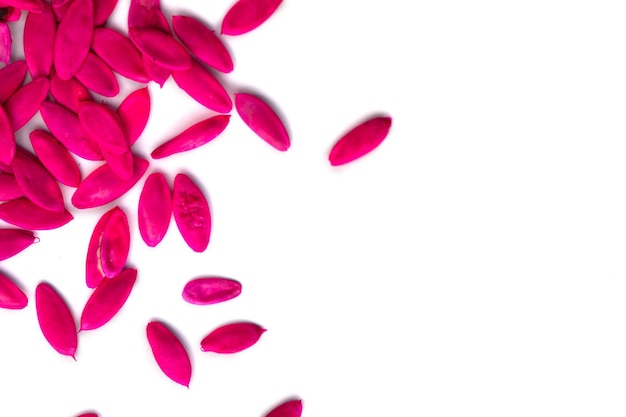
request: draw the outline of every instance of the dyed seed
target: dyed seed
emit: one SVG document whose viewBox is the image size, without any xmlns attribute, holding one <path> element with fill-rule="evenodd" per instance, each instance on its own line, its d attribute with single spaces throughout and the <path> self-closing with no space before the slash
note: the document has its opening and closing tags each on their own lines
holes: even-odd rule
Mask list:
<svg viewBox="0 0 626 417">
<path fill-rule="evenodd" d="M 93 230 L 87 250 L 86 261 L 86 283 L 89 288 L 95 288 L 104 280 L 105 276 L 101 263 L 101 249 L 103 234 L 108 224 L 110 219 L 119 210 L 119 207 L 115 207 L 104 214 L 99 220 Z"/>
<path fill-rule="evenodd" d="M 0 104 L 0 161 L 4 164 L 10 165 L 16 153 L 16 142 L 11 122 L 3 107 Z"/>
<path fill-rule="evenodd" d="M 137 275 L 137 270 L 133 269 L 126 269 L 116 276 L 102 281 L 96 288 L 88 300 L 83 310 L 80 321 L 80 330 L 92 330 L 101 327 L 112 319 L 122 307 L 128 298 L 135 283 Z"/>
<path fill-rule="evenodd" d="M 188 16 L 172 16 L 172 22 L 173 28 L 176 35 L 187 49 L 201 61 L 213 68 L 224 73 L 230 73 L 233 69 L 233 61 L 227 49 L 217 35 L 212 30 L 196 19 Z"/>
<path fill-rule="evenodd" d="M 61 21 L 63 17 L 66 13 L 68 9 L 72 2 L 72 0 L 51 0 L 51 4 L 53 12 L 55 15 L 57 19 L 57 21 Z"/>
<path fill-rule="evenodd" d="M 77 347 L 77 338 L 76 325 L 73 317 L 66 303 L 56 291 L 48 283 L 40 283 L 36 289 L 35 298 L 37 315 L 40 327 L 44 336 L 51 346 L 58 352 L 63 355 L 72 356 L 75 360 L 75 355 Z"/>
<path fill-rule="evenodd" d="M 303 407 L 302 404 L 302 400 L 298 399 L 295 399 L 284 402 L 276 407 L 267 414 L 266 417 L 301 417 Z"/>
<path fill-rule="evenodd" d="M 161 10 L 160 0 L 152 0 L 148 1 L 142 0 L 131 0 L 128 17 L 128 27 L 148 27 L 161 30 L 166 33 L 170 33 L 169 23 Z"/>
<path fill-rule="evenodd" d="M 27 248 L 32 244 L 39 241 L 31 231 L 18 229 L 14 229 L 0 228 L 0 261 L 13 257 Z"/>
<path fill-rule="evenodd" d="M 368 120 L 355 127 L 337 141 L 329 153 L 329 160 L 332 166 L 338 166 L 348 163 L 365 155 L 378 147 L 388 134 L 392 121 L 391 117 L 377 117 Z"/>
<path fill-rule="evenodd" d="M 41 104 L 47 95 L 49 90 L 49 80 L 46 78 L 38 78 L 20 88 L 8 99 L 4 105 L 5 110 L 10 121 L 14 132 L 23 127 L 37 112 Z"/>
<path fill-rule="evenodd" d="M 67 210 L 57 211 L 53 211 L 47 210 L 37 205 L 24 197 L 22 197 L 0 204 L 0 219 L 8 223 L 21 228 L 35 230 L 49 230 L 58 228 L 66 224 L 74 218 Z"/>
<path fill-rule="evenodd" d="M 129 79 L 143 83 L 148 82 L 150 79 L 145 70 L 141 53 L 134 45 L 130 39 L 120 33 L 108 28 L 99 28 L 94 31 L 94 35 L 92 47 L 95 53 L 114 71 Z"/>
<path fill-rule="evenodd" d="M 60 21 L 57 30 L 54 51 L 54 66 L 60 78 L 66 80 L 74 76 L 81 66 L 87 55 L 91 46 L 92 42 L 94 26 L 94 9 L 93 0 L 72 0 L 66 12 Z"/>
<path fill-rule="evenodd" d="M 80 104 L 78 116 L 84 130 L 91 138 L 95 142 L 99 145 L 106 145 L 111 151 L 121 153 L 129 150 L 129 145 L 119 119 L 114 111 L 105 105 L 92 102 L 83 102 Z"/>
<path fill-rule="evenodd" d="M 100 147 L 106 161 L 112 171 L 122 179 L 125 180 L 131 179 L 134 171 L 134 158 L 129 146 L 127 150 L 120 152 L 110 147 L 106 144 L 101 143 Z"/>
<path fill-rule="evenodd" d="M 0 21 L 0 62 L 7 64 L 9 63 L 11 59 L 12 39 L 9 27 L 6 23 Z"/>
<path fill-rule="evenodd" d="M 40 161 L 54 177 L 58 181 L 63 184 L 72 187 L 76 187 L 80 184 L 81 178 L 81 174 L 78 166 L 66 148 L 51 135 L 47 132 L 42 130 L 34 130 L 29 135 L 32 146 Z"/>
<path fill-rule="evenodd" d="M 212 73 L 195 60 L 192 60 L 192 65 L 189 69 L 181 71 L 173 71 L 172 75 L 177 85 L 191 97 L 199 103 L 210 109 L 219 113 L 229 113 L 232 109 L 232 102 L 228 93 Z"/>
<path fill-rule="evenodd" d="M 94 2 L 94 26 L 99 26 L 104 25 L 115 8 L 117 4 L 118 0 L 98 0 Z"/>
<path fill-rule="evenodd" d="M 84 413 L 86 414 L 82 414 L 76 417 L 99 417 L 98 414 L 94 413 Z"/>
<path fill-rule="evenodd" d="M 117 114 L 124 129 L 129 145 L 133 145 L 137 141 L 147 124 L 150 111 L 150 95 L 147 87 L 134 91 L 128 95 L 120 105 L 117 110 Z"/>
<path fill-rule="evenodd" d="M 0 104 L 2 104 L 21 86 L 25 78 L 28 67 L 24 60 L 19 60 L 11 63 L 0 69 L 0 80 L 3 80 L 0 84 Z"/>
<path fill-rule="evenodd" d="M 155 63 L 153 59 L 148 56 L 144 54 L 143 56 L 142 54 L 144 66 L 149 77 L 158 84 L 162 88 L 164 84 L 171 75 L 171 69 L 166 68 Z"/>
<path fill-rule="evenodd" d="M 282 0 L 238 0 L 228 11 L 224 17 L 222 24 L 221 33 L 227 35 L 240 35 L 248 32 L 256 28 L 266 21 L 276 10 L 282 2 Z"/>
<path fill-rule="evenodd" d="M 34 13 L 40 13 L 44 12 L 45 8 L 45 4 L 43 0 L 8 0 L 4 2 L 17 9 L 23 10 Z"/>
<path fill-rule="evenodd" d="M 208 203 L 202 192 L 194 182 L 189 177 L 184 174 L 178 174 L 175 178 L 173 190 L 173 215 L 178 228 L 184 240 L 191 249 L 196 252 L 203 252 L 207 247 L 209 242 L 211 229 L 211 217 Z"/>
<path fill-rule="evenodd" d="M 170 329 L 160 322 L 150 322 L 147 326 L 146 330 L 147 338 L 153 353 L 155 360 L 164 374 L 174 381 L 188 388 L 192 372 L 191 363 L 187 352 L 181 342 Z"/>
<path fill-rule="evenodd" d="M 190 127 L 178 135 L 156 148 L 151 154 L 152 158 L 159 159 L 178 153 L 188 151 L 199 147 L 207 143 L 217 137 L 226 127 L 230 119 L 230 115 L 218 115 L 202 121 Z"/>
<path fill-rule="evenodd" d="M 64 202 L 62 192 L 56 180 L 38 160 L 34 155 L 19 147 L 12 164 L 13 172 L 16 179 L 26 197 L 36 204 L 45 209 L 52 211 L 60 211 L 64 210 Z"/>
<path fill-rule="evenodd" d="M 165 178 L 162 173 L 152 173 L 146 180 L 138 204 L 138 225 L 141 237 L 148 246 L 153 247 L 159 244 L 168 230 L 172 213 L 172 194 Z"/>
<path fill-rule="evenodd" d="M 48 3 L 44 3 L 44 11 L 40 13 L 28 13 L 25 22 L 23 36 L 25 59 L 32 78 L 35 79 L 40 76 L 47 77 L 49 74 L 53 63 L 54 43 L 56 31 L 56 19 L 51 7 Z"/>
<path fill-rule="evenodd" d="M 73 112 L 78 113 L 80 103 L 83 101 L 91 101 L 92 99 L 91 95 L 85 86 L 73 77 L 68 80 L 61 80 L 53 69 L 50 76 L 50 93 L 56 102 L 57 102 Z"/>
<path fill-rule="evenodd" d="M 123 269 L 129 254 L 130 244 L 130 232 L 127 217 L 122 209 L 118 208 L 114 212 L 109 219 L 101 237 L 100 252 L 100 259 L 103 273 L 107 277 L 113 277 L 119 274 Z"/>
<path fill-rule="evenodd" d="M 238 281 L 226 278 L 216 277 L 207 277 L 190 280 L 185 286 L 182 293 L 183 299 L 191 304 L 202 305 L 209 305 L 224 302 L 234 298 L 240 295 L 242 287 Z"/>
<path fill-rule="evenodd" d="M 141 52 L 152 59 L 156 64 L 172 70 L 184 70 L 190 68 L 192 59 L 188 53 L 181 44 L 170 35 L 157 29 L 129 27 L 129 37 Z"/>
<path fill-rule="evenodd" d="M 286 128 L 276 113 L 272 110 L 270 106 L 257 96 L 249 94 L 240 93 L 235 95 L 235 106 L 238 113 L 241 118 L 250 128 L 255 133 L 269 144 L 279 151 L 286 151 L 290 146 L 290 140 Z"/>
<path fill-rule="evenodd" d="M 17 181 L 13 175 L 8 173 L 0 172 L 0 201 L 7 201 L 18 198 L 24 195 L 24 194 Z"/>
<path fill-rule="evenodd" d="M 109 166 L 105 164 L 98 168 L 85 178 L 83 180 L 73 195 L 71 201 L 75 208 L 83 209 L 97 207 L 110 203 L 123 195 L 135 185 L 143 175 L 147 169 L 149 164 L 146 160 L 139 158 L 135 158 L 133 175 L 129 180 L 124 180 L 117 176 Z"/>
<path fill-rule="evenodd" d="M 95 54 L 89 52 L 83 62 L 80 68 L 76 71 L 75 76 L 84 86 L 96 93 L 108 97 L 114 97 L 119 93 L 120 89 L 117 79 L 108 65 Z"/>
<path fill-rule="evenodd" d="M 214 330 L 205 337 L 201 342 L 201 349 L 204 353 L 208 351 L 223 354 L 230 354 L 239 352 L 246 349 L 255 344 L 266 330 L 256 324 L 249 322 L 238 322 L 222 326 Z"/>
<path fill-rule="evenodd" d="M 22 309 L 26 307 L 28 303 L 28 299 L 25 293 L 8 277 L 0 272 L 0 308 L 9 309 Z"/>
</svg>

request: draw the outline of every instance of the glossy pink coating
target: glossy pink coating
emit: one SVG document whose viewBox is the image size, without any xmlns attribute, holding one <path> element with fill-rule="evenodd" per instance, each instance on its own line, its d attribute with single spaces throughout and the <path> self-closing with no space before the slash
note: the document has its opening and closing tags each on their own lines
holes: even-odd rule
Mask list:
<svg viewBox="0 0 626 417">
<path fill-rule="evenodd" d="M 49 75 L 53 62 L 54 44 L 56 32 L 56 19 L 51 7 L 48 3 L 44 3 L 45 7 L 43 12 L 39 13 L 28 13 L 25 22 L 23 34 L 23 44 L 25 59 L 32 78 L 34 79 L 41 76 L 46 77 Z"/>
<path fill-rule="evenodd" d="M 266 21 L 276 10 L 282 2 L 282 0 L 238 0 L 227 12 L 222 22 L 221 33 L 227 35 L 240 35 L 248 32 L 256 28 Z"/>
<path fill-rule="evenodd" d="M 59 23 L 55 40 L 54 57 L 54 63 L 55 69 L 60 78 L 66 80 L 74 76 L 81 66 L 87 55 L 91 46 L 92 42 L 94 26 L 94 9 L 93 0 L 73 0 Z"/>
<path fill-rule="evenodd" d="M 205 337 L 201 342 L 201 349 L 204 353 L 208 351 L 223 354 L 230 354 L 239 352 L 246 349 L 255 344 L 266 330 L 255 323 L 247 322 L 237 322 L 222 326 L 214 330 Z"/>
<path fill-rule="evenodd" d="M 148 246 L 153 247 L 159 244 L 164 237 L 169 227 L 172 214 L 172 193 L 166 180 L 163 174 L 159 173 L 152 173 L 146 180 L 139 199 L 138 208 L 138 225 L 141 237 Z"/>
<path fill-rule="evenodd" d="M 100 258 L 102 269 L 105 276 L 110 278 L 119 274 L 125 266 L 129 254 L 130 244 L 130 234 L 128 220 L 126 215 L 122 209 L 118 208 L 110 217 L 103 231 L 100 248 Z"/>
<path fill-rule="evenodd" d="M 105 276 L 101 263 L 101 249 L 103 234 L 111 217 L 121 208 L 115 207 L 103 214 L 95 226 L 90 239 L 87 251 L 85 267 L 86 265 L 86 283 L 89 288 L 96 288 L 101 283 Z"/>
<path fill-rule="evenodd" d="M 131 179 L 134 171 L 134 157 L 130 149 L 130 146 L 125 150 L 121 152 L 114 149 L 107 144 L 100 143 L 100 148 L 107 163 L 113 172 L 122 179 L 125 180 Z"/>
<path fill-rule="evenodd" d="M 37 112 L 41 104 L 48 94 L 50 84 L 48 78 L 38 78 L 19 88 L 4 104 L 4 108 L 14 131 L 16 131 L 23 127 Z"/>
<path fill-rule="evenodd" d="M 115 8 L 117 4 L 118 0 L 94 0 L 94 26 L 100 26 L 104 25 Z"/>
<path fill-rule="evenodd" d="M 24 197 L 16 199 L 0 204 L 0 219 L 19 228 L 34 230 L 49 230 L 58 228 L 66 224 L 74 218 L 67 210 L 57 211 L 53 211 L 47 210 L 37 205 Z"/>
<path fill-rule="evenodd" d="M 108 97 L 114 97 L 119 93 L 120 89 L 117 79 L 109 66 L 101 59 L 93 53 L 89 52 L 83 62 L 81 66 L 76 72 L 74 76 L 86 87 L 96 93 Z"/>
<path fill-rule="evenodd" d="M 65 14 L 66 14 L 68 9 L 72 2 L 72 0 L 51 0 L 51 4 L 53 12 L 57 18 L 57 22 L 60 22 Z"/>
<path fill-rule="evenodd" d="M 196 252 L 203 252 L 207 247 L 209 242 L 211 229 L 211 218 L 209 206 L 207 201 L 199 187 L 186 175 L 181 173 L 175 177 L 173 192 L 173 215 L 178 228 L 184 240 L 191 249 Z"/>
<path fill-rule="evenodd" d="M 99 145 L 104 144 L 112 151 L 121 153 L 129 150 L 129 144 L 119 119 L 115 111 L 106 105 L 92 102 L 82 102 L 80 105 L 78 115 L 80 122 L 84 130 L 90 137 L 93 141 Z"/>
<path fill-rule="evenodd" d="M 146 126 L 148 121 L 151 107 L 149 91 L 147 87 L 132 92 L 121 103 L 116 111 L 124 129 L 127 138 L 130 145 L 134 144 L 139 138 Z"/>
<path fill-rule="evenodd" d="M 123 195 L 135 185 L 147 170 L 149 163 L 144 159 L 135 157 L 133 176 L 127 180 L 122 179 L 113 172 L 109 166 L 105 164 L 95 170 L 84 179 L 74 193 L 71 200 L 74 207 L 81 209 L 91 208 L 101 206 L 110 203 Z"/>
<path fill-rule="evenodd" d="M 224 302 L 235 298 L 241 294 L 242 286 L 238 281 L 231 279 L 219 277 L 203 277 L 190 280 L 185 286 L 182 293 L 182 298 L 189 303 L 197 305 L 209 305 Z"/>
<path fill-rule="evenodd" d="M 137 49 L 129 38 L 114 30 L 107 28 L 97 28 L 94 32 L 93 42 L 92 47 L 94 51 L 111 69 L 125 77 L 138 82 L 145 83 L 151 80 L 145 70 L 141 52 Z"/>
<path fill-rule="evenodd" d="M 367 154 L 379 146 L 386 137 L 390 129 L 392 122 L 391 117 L 375 117 L 364 122 L 355 127 L 339 139 L 332 148 L 329 154 L 329 161 L 332 166 L 339 166 L 350 162 Z"/>
<path fill-rule="evenodd" d="M 298 399 L 294 399 L 282 403 L 270 411 L 265 417 L 301 417 L 302 411 L 303 409 L 302 400 Z"/>
<path fill-rule="evenodd" d="M 146 330 L 147 338 L 153 353 L 155 360 L 164 374 L 174 381 L 184 386 L 189 387 L 192 371 L 191 363 L 187 352 L 183 345 L 173 332 L 163 323 L 154 321 L 148 324 Z"/>
<path fill-rule="evenodd" d="M 53 69 L 49 77 L 50 81 L 50 93 L 55 101 L 75 113 L 78 113 L 79 106 L 82 101 L 91 101 L 92 99 L 91 94 L 83 84 L 74 77 L 73 77 L 68 80 L 61 80 Z"/>
<path fill-rule="evenodd" d="M 194 59 L 190 68 L 182 71 L 173 71 L 172 75 L 177 85 L 199 103 L 210 109 L 219 113 L 229 113 L 232 109 L 232 102 L 228 93 L 213 74 Z"/>
<path fill-rule="evenodd" d="M 191 57 L 182 45 L 170 35 L 157 29 L 130 27 L 129 32 L 130 38 L 141 52 L 151 58 L 156 64 L 172 70 L 181 70 L 188 69 L 191 65 Z"/>
<path fill-rule="evenodd" d="M 0 104 L 0 160 L 3 164 L 10 165 L 15 155 L 16 149 L 16 142 L 13 127 L 12 129 L 11 121 L 2 106 Z"/>
<path fill-rule="evenodd" d="M 24 195 L 24 194 L 13 174 L 8 173 L 0 172 L 0 201 L 6 201 L 18 198 Z"/>
<path fill-rule="evenodd" d="M 64 202 L 62 192 L 56 180 L 52 175 L 39 161 L 33 154 L 20 147 L 17 151 L 14 159 L 12 163 L 13 173 L 24 194 L 34 203 L 45 209 L 53 211 L 60 211 L 64 210 Z"/>
<path fill-rule="evenodd" d="M 178 153 L 188 151 L 199 147 L 207 143 L 217 137 L 227 126 L 230 119 L 230 115 L 219 115 L 204 120 L 188 128 L 178 135 L 157 147 L 151 154 L 152 158 L 159 159 Z"/>
<path fill-rule="evenodd" d="M 39 241 L 34 235 L 32 231 L 26 230 L 10 228 L 0 228 L 0 261 L 13 257 L 27 248 L 32 244 Z"/>
<path fill-rule="evenodd" d="M 77 187 L 81 180 L 81 174 L 78 166 L 68 150 L 48 132 L 41 130 L 34 130 L 29 135 L 32 146 L 39 160 L 55 178 L 59 182 L 70 187 Z"/>
<path fill-rule="evenodd" d="M 137 269 L 125 269 L 116 276 L 102 281 L 95 289 L 86 303 L 83 310 L 80 321 L 80 330 L 92 330 L 101 327 L 113 318 L 126 302 L 136 281 L 137 273 Z"/>
<path fill-rule="evenodd" d="M 3 22 L 0 22 L 0 63 L 8 64 L 11 60 L 12 39 L 10 29 L 7 23 Z"/>
<path fill-rule="evenodd" d="M 11 63 L 0 69 L 0 80 L 3 80 L 0 84 L 0 104 L 2 104 L 21 86 L 25 78 L 28 67 L 25 60 L 19 60 Z"/>
<path fill-rule="evenodd" d="M 255 133 L 269 144 L 279 151 L 286 151 L 290 146 L 290 139 L 287 131 L 283 123 L 278 116 L 266 102 L 259 97 L 251 94 L 240 93 L 235 95 L 235 106 L 238 113 L 241 118 L 250 128 Z"/>
<path fill-rule="evenodd" d="M 9 309 L 22 309 L 26 307 L 28 303 L 28 299 L 25 293 L 8 277 L 0 272 L 0 308 Z"/>
<path fill-rule="evenodd" d="M 233 70 L 233 62 L 229 52 L 215 32 L 198 20 L 189 16 L 172 16 L 172 23 L 174 32 L 186 48 L 201 61 L 207 65 L 221 72 L 228 73 Z"/>
<path fill-rule="evenodd" d="M 58 352 L 63 355 L 72 356 L 75 360 L 75 355 L 77 347 L 77 336 L 76 325 L 73 316 L 66 303 L 56 291 L 48 283 L 41 283 L 36 287 L 35 298 L 37 315 L 40 327 L 44 336 L 51 346 Z"/>
</svg>

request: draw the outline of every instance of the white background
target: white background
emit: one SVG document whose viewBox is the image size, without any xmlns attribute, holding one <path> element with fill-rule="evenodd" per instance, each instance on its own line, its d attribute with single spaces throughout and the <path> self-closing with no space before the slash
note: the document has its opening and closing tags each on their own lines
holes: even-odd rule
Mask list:
<svg viewBox="0 0 626 417">
<path fill-rule="evenodd" d="M 0 266 L 23 286 L 31 300 L 23 311 L 0 311 L 0 416 L 70 417 L 91 409 L 103 416 L 261 417 L 275 405 L 293 396 L 304 399 L 304 417 L 383 416 L 623 416 L 626 412 L 626 349 L 625 218 L 626 7 L 620 1 L 422 1 L 286 0 L 273 17 L 257 30 L 227 41 L 235 60 L 235 72 L 223 78 L 231 91 L 248 88 L 272 98 L 291 133 L 292 148 L 280 154 L 249 131 L 235 114 L 223 135 L 200 149 L 151 163 L 150 171 L 164 171 L 171 182 L 178 171 L 192 173 L 209 196 L 214 224 L 209 250 L 198 255 L 186 247 L 173 221 L 164 242 L 153 250 L 144 246 L 136 228 L 136 209 L 141 183 L 118 202 L 128 213 L 133 235 L 129 264 L 140 271 L 136 287 L 119 315 L 101 329 L 80 334 L 76 362 L 55 352 L 43 338 L 35 318 L 34 289 L 42 279 L 52 283 L 66 298 L 77 318 L 90 293 L 84 283 L 84 257 L 91 232 L 99 216 L 114 205 L 86 211 L 73 210 L 76 219 L 59 230 L 38 233 L 42 241 Z M 149 123 L 136 148 L 144 156 L 160 143 L 212 113 L 188 98 L 170 79 L 162 90 L 151 84 L 152 111 Z M 193 375 L 189 390 L 172 382 L 156 366 L 145 337 L 145 325 L 152 319 L 164 320 L 181 334 L 193 360 Z M 379 112 L 394 117 L 388 139 L 370 155 L 342 168 L 331 168 L 326 157 L 333 142 L 362 119 Z M 252 320 L 268 329 L 256 346 L 226 357 L 199 351 L 199 341 L 216 326 L 236 320 Z M 241 281 L 243 295 L 224 304 L 203 307 L 186 304 L 179 295 L 187 280 L 212 273 Z M 217 28 L 231 0 L 161 3 L 166 14 L 194 14 Z M 124 29 L 129 2 L 120 0 L 112 20 Z M 140 85 L 129 82 L 113 104 Z M 20 49 L 18 24 L 14 29 L 16 58 Z M 28 132 L 23 128 L 18 136 L 23 143 Z M 85 175 L 94 165 L 82 164 Z"/>
</svg>

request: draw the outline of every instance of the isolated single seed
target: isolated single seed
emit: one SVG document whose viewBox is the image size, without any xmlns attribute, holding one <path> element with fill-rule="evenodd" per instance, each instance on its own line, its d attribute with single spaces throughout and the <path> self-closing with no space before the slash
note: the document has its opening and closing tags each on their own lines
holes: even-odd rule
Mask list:
<svg viewBox="0 0 626 417">
<path fill-rule="evenodd" d="M 105 277 L 101 262 L 101 248 L 103 235 L 110 219 L 120 208 L 116 207 L 103 214 L 95 226 L 91 236 L 86 255 L 86 283 L 89 288 L 96 288 L 102 281 Z"/>
<path fill-rule="evenodd" d="M 391 126 L 392 121 L 391 117 L 375 117 L 364 122 L 355 127 L 339 139 L 332 148 L 329 154 L 329 160 L 332 166 L 338 166 L 348 163 L 365 155 L 375 149 L 386 137 Z"/>
<path fill-rule="evenodd" d="M 62 192 L 56 180 L 52 175 L 39 161 L 35 156 L 22 148 L 19 148 L 12 163 L 13 172 L 16 179 L 26 197 L 36 204 L 45 209 L 53 211 L 60 211 L 64 210 L 64 202 Z"/>
<path fill-rule="evenodd" d="M 116 276 L 102 281 L 96 288 L 86 303 L 81 316 L 80 323 L 80 330 L 92 330 L 101 327 L 112 319 L 118 312 L 126 302 L 136 281 L 137 273 L 137 269 L 126 269 Z"/>
<path fill-rule="evenodd" d="M 32 244 L 39 241 L 32 232 L 28 230 L 5 228 L 0 228 L 0 261 L 13 257 L 27 248 Z"/>
<path fill-rule="evenodd" d="M 209 351 L 222 354 L 230 354 L 239 352 L 246 349 L 255 344 L 266 330 L 254 323 L 248 322 L 238 322 L 225 325 L 218 328 L 209 333 L 201 342 L 201 350 L 205 352 Z"/>
<path fill-rule="evenodd" d="M 7 201 L 18 198 L 24 195 L 24 194 L 17 181 L 13 175 L 8 173 L 0 172 L 0 201 Z"/>
<path fill-rule="evenodd" d="M 183 299 L 191 304 L 202 305 L 207 305 L 219 303 L 232 299 L 240 295 L 242 287 L 238 281 L 231 279 L 219 277 L 206 277 L 190 280 L 185 286 L 182 293 Z"/>
<path fill-rule="evenodd" d="M 11 122 L 3 107 L 0 104 L 0 160 L 3 164 L 10 165 L 16 153 L 16 142 L 13 128 L 12 127 Z"/>
<path fill-rule="evenodd" d="M 116 112 L 120 120 L 129 143 L 129 145 L 133 145 L 139 138 L 148 122 L 150 110 L 150 97 L 148 87 L 131 92 L 121 103 Z"/>
<path fill-rule="evenodd" d="M 172 214 L 172 193 L 166 180 L 163 174 L 159 173 L 152 173 L 146 180 L 139 199 L 138 208 L 138 225 L 141 237 L 148 246 L 153 247 L 159 244 L 168 230 Z"/>
<path fill-rule="evenodd" d="M 175 382 L 187 387 L 189 386 L 192 371 L 190 359 L 186 350 L 180 341 L 170 329 L 160 322 L 150 322 L 147 326 L 146 330 L 147 338 L 156 361 L 163 373 Z"/>
<path fill-rule="evenodd" d="M 78 166 L 66 148 L 49 133 L 42 130 L 33 130 L 29 136 L 33 149 L 40 161 L 55 178 L 62 184 L 72 187 L 76 187 L 80 184 L 81 178 L 81 174 Z"/>
<path fill-rule="evenodd" d="M 176 35 L 187 49 L 201 61 L 213 68 L 224 73 L 230 73 L 233 69 L 233 62 L 229 52 L 220 39 L 212 30 L 198 20 L 188 16 L 172 16 L 172 22 L 173 28 Z"/>
<path fill-rule="evenodd" d="M 75 355 L 77 347 L 77 338 L 76 325 L 73 317 L 66 303 L 56 291 L 48 283 L 39 283 L 36 289 L 35 298 L 37 315 L 40 327 L 45 338 L 54 349 L 61 354 L 73 357 L 75 360 Z"/>
<path fill-rule="evenodd" d="M 11 123 L 13 130 L 16 131 L 23 127 L 37 112 L 41 104 L 47 95 L 49 90 L 49 80 L 46 78 L 38 78 L 18 89 L 4 104 L 4 108 Z"/>
<path fill-rule="evenodd" d="M 276 10 L 282 2 L 282 0 L 238 0 L 227 12 L 223 19 L 221 33 L 228 35 L 240 35 L 248 32 L 256 28 L 266 21 Z"/>
<path fill-rule="evenodd" d="M 232 102 L 227 92 L 213 74 L 194 59 L 190 68 L 186 70 L 178 71 L 173 71 L 172 75 L 177 85 L 199 103 L 210 109 L 219 113 L 229 113 L 232 109 Z"/>
<path fill-rule="evenodd" d="M 0 272 L 0 308 L 11 309 L 22 309 L 26 307 L 28 303 L 28 299 L 25 293 L 8 277 Z"/>
<path fill-rule="evenodd" d="M 33 230 L 49 230 L 58 228 L 66 224 L 74 218 L 67 210 L 57 211 L 53 211 L 47 210 L 37 205 L 24 197 L 22 197 L 0 204 L 0 219 L 8 223 L 21 228 Z"/>
<path fill-rule="evenodd" d="M 294 399 L 282 403 L 270 411 L 265 417 L 301 417 L 303 407 L 302 404 L 302 400 L 298 399 Z"/>
<path fill-rule="evenodd" d="M 0 84 L 0 104 L 2 104 L 21 86 L 25 78 L 28 66 L 24 60 L 19 60 L 11 63 L 0 69 L 0 80 L 3 80 Z"/>
<path fill-rule="evenodd" d="M 103 231 L 100 248 L 100 254 L 102 269 L 106 277 L 112 277 L 118 275 L 123 269 L 129 254 L 130 244 L 130 232 L 127 217 L 123 210 L 119 207 L 108 220 L 107 225 Z"/>
<path fill-rule="evenodd" d="M 241 118 L 250 128 L 255 133 L 269 144 L 279 151 L 286 151 L 290 146 L 290 140 L 286 128 L 278 116 L 267 103 L 257 96 L 250 94 L 240 93 L 235 95 L 235 106 L 238 113 Z"/>
<path fill-rule="evenodd" d="M 92 47 L 95 53 L 114 71 L 129 79 L 143 83 L 148 82 L 150 79 L 145 70 L 141 53 L 134 45 L 130 39 L 118 32 L 108 28 L 95 28 Z"/>
<path fill-rule="evenodd" d="M 54 51 L 54 66 L 60 78 L 66 80 L 72 77 L 80 68 L 88 53 L 92 43 L 94 24 L 94 9 L 93 0 L 72 0 L 71 4 L 60 21 L 57 30 Z"/>
<path fill-rule="evenodd" d="M 188 69 L 191 65 L 191 57 L 181 44 L 170 35 L 157 29 L 129 27 L 129 36 L 133 42 L 141 52 L 149 57 L 159 65 L 172 70 L 183 70 Z"/>
<path fill-rule="evenodd" d="M 178 135 L 157 147 L 151 154 L 152 158 L 159 159 L 178 153 L 188 151 L 199 147 L 207 143 L 217 137 L 226 127 L 230 119 L 230 115 L 218 115 L 202 121 L 188 128 Z"/>
<path fill-rule="evenodd" d="M 84 85 L 74 77 L 73 77 L 68 80 L 61 80 L 53 69 L 50 75 L 50 93 L 56 102 L 57 102 L 73 112 L 78 113 L 79 106 L 82 101 L 91 101 L 92 99 L 91 95 Z"/>
<path fill-rule="evenodd" d="M 120 89 L 117 79 L 109 66 L 95 54 L 89 52 L 83 62 L 80 68 L 76 71 L 75 76 L 84 86 L 96 93 L 108 97 L 114 97 L 119 93 Z"/>
<path fill-rule="evenodd" d="M 94 2 L 94 26 L 99 26 L 104 25 L 115 8 L 117 4 L 118 0 L 98 0 Z"/>
<path fill-rule="evenodd" d="M 173 192 L 173 215 L 178 228 L 184 240 L 191 249 L 196 252 L 203 252 L 207 247 L 209 242 L 211 229 L 211 218 L 209 206 L 207 201 L 199 187 L 187 176 L 181 173 L 175 177 Z"/>
<path fill-rule="evenodd" d="M 54 44 L 56 32 L 56 19 L 51 7 L 48 3 L 44 3 L 44 10 L 40 13 L 28 13 L 25 22 L 23 36 L 25 59 L 32 78 L 35 79 L 41 76 L 46 77 L 49 75 L 53 62 Z"/>
</svg>

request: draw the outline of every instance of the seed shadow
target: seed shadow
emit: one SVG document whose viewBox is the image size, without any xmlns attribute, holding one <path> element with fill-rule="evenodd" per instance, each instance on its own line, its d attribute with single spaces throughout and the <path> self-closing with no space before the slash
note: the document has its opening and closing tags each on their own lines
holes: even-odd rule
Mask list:
<svg viewBox="0 0 626 417">
<path fill-rule="evenodd" d="M 243 88 L 232 88 L 231 91 L 235 91 L 235 95 L 240 93 L 253 95 L 259 98 L 267 104 L 276 114 L 281 121 L 285 128 L 291 141 L 292 133 L 288 123 L 287 122 L 287 117 L 285 113 L 275 100 L 271 98 L 265 94 L 248 87 Z"/>
</svg>

